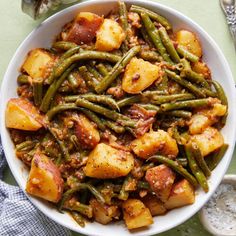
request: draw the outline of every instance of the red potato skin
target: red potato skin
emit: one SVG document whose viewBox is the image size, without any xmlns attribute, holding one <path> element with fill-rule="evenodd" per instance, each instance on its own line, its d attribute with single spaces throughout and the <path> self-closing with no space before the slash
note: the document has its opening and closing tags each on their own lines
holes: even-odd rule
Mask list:
<svg viewBox="0 0 236 236">
<path fill-rule="evenodd" d="M 76 18 L 76 19 L 72 26 L 68 32 L 66 40 L 67 41 L 73 42 L 77 44 L 90 43 L 95 38 L 97 30 L 98 30 L 103 21 L 103 18 L 95 14 L 94 13 L 92 19 L 89 19 L 82 16 Z"/>
</svg>

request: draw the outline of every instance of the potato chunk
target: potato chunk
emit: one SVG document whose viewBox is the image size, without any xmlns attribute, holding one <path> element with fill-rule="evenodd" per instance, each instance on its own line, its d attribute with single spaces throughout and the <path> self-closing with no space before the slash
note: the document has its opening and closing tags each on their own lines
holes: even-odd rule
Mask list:
<svg viewBox="0 0 236 236">
<path fill-rule="evenodd" d="M 119 218 L 120 212 L 118 206 L 112 205 L 105 205 L 100 203 L 95 199 L 91 199 L 90 202 L 89 202 L 92 207 L 93 211 L 93 215 L 96 221 L 102 224 L 107 224 L 113 220 L 113 218 Z"/>
<path fill-rule="evenodd" d="M 97 50 L 102 51 L 111 51 L 115 49 L 118 49 L 125 38 L 125 35 L 122 28 L 120 26 L 116 21 L 109 19 L 105 19 L 97 32 L 96 38 L 96 42 L 95 46 Z"/>
<path fill-rule="evenodd" d="M 171 209 L 184 206 L 187 205 L 193 204 L 195 201 L 195 194 L 193 186 L 185 179 L 182 180 L 174 184 L 169 198 L 164 204 L 167 209 Z"/>
<path fill-rule="evenodd" d="M 224 139 L 221 133 L 216 129 L 212 127 L 207 127 L 204 131 L 203 133 L 194 135 L 191 137 L 191 141 L 196 143 L 198 146 L 200 150 L 202 155 L 205 156 L 219 148 L 224 144 Z"/>
<path fill-rule="evenodd" d="M 211 72 L 210 70 L 206 64 L 206 63 L 198 61 L 199 62 L 192 63 L 192 70 L 195 71 L 195 72 L 203 75 L 205 79 L 210 80 L 211 78 Z"/>
<path fill-rule="evenodd" d="M 137 94 L 141 92 L 152 84 L 154 81 L 158 79 L 159 75 L 159 67 L 149 62 L 142 59 L 137 59 L 139 58 L 134 57 L 127 66 L 122 80 L 122 89 L 126 92 L 132 94 Z"/>
<path fill-rule="evenodd" d="M 178 152 L 178 147 L 176 141 L 166 132 L 162 130 L 157 130 L 159 131 L 151 131 L 138 138 L 131 142 L 131 148 L 136 155 L 142 158 L 146 159 L 151 156 L 155 154 L 161 154 L 169 157 L 170 158 L 174 158 L 177 156 Z"/>
<path fill-rule="evenodd" d="M 118 150 L 106 144 L 102 143 L 101 143 L 96 146 L 94 150 L 89 154 L 87 163 L 84 170 L 86 176 L 97 178 L 105 179 L 110 178 L 115 178 L 123 176 L 125 176 L 130 172 L 134 165 L 134 159 L 132 154 L 131 153 L 120 150 Z"/>
<path fill-rule="evenodd" d="M 53 202 L 58 202 L 61 198 L 63 191 L 63 180 L 60 173 L 59 169 L 57 167 L 48 157 L 41 153 L 36 153 L 33 158 L 29 175 L 26 187 L 26 192 L 30 194 L 44 199 Z"/>
<path fill-rule="evenodd" d="M 46 72 L 51 63 L 54 61 L 54 57 L 48 52 L 45 50 L 37 48 L 30 51 L 22 67 L 22 69 L 28 73 L 32 78 L 44 78 L 44 75 Z"/>
<path fill-rule="evenodd" d="M 77 44 L 89 43 L 92 42 L 96 35 L 96 33 L 103 21 L 103 17 L 101 17 L 93 13 L 89 12 L 80 12 L 76 17 L 71 27 L 67 33 L 64 39 L 64 40 L 76 43 Z"/>
<path fill-rule="evenodd" d="M 189 130 L 191 134 L 196 134 L 201 133 L 208 127 L 217 122 L 219 117 L 225 115 L 227 111 L 227 107 L 224 105 L 217 103 L 215 104 L 214 104 L 212 108 L 205 108 L 200 110 L 195 114 L 191 117 L 189 124 Z"/>
<path fill-rule="evenodd" d="M 181 30 L 176 33 L 176 41 L 177 41 L 179 45 L 183 46 L 192 53 L 199 57 L 203 56 L 202 55 L 202 49 L 200 43 L 195 34 L 189 31 L 185 30 Z"/>
<path fill-rule="evenodd" d="M 153 223 L 153 219 L 151 214 L 149 210 L 140 200 L 136 199 L 127 199 L 122 205 L 123 212 L 124 216 L 124 219 L 128 229 L 133 229 L 150 225 Z"/>
<path fill-rule="evenodd" d="M 23 98 L 13 98 L 8 101 L 5 116 L 6 127 L 9 128 L 19 129 L 22 130 L 35 131 L 41 128 L 42 126 L 42 117 L 39 113 L 36 107 L 35 107 L 27 100 Z"/>
<path fill-rule="evenodd" d="M 174 182 L 176 176 L 174 172 L 170 168 L 163 164 L 149 169 L 146 172 L 145 178 L 149 184 L 151 188 L 156 194 L 161 201 L 164 202 L 167 200 L 170 194 L 172 186 Z"/>
<path fill-rule="evenodd" d="M 93 148 L 98 144 L 100 140 L 100 136 L 98 131 L 94 124 L 85 116 L 81 114 L 80 114 L 76 120 L 77 121 L 75 125 L 76 135 L 83 148 Z"/>
<path fill-rule="evenodd" d="M 165 207 L 163 202 L 158 199 L 158 197 L 154 195 L 150 195 L 150 194 L 141 199 L 147 208 L 148 207 L 150 211 L 152 216 L 161 215 L 165 214 L 167 210 Z"/>
</svg>

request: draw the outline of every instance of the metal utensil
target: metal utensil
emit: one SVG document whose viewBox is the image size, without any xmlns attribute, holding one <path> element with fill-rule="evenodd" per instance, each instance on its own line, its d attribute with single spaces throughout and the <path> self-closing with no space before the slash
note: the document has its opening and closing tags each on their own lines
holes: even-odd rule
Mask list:
<svg viewBox="0 0 236 236">
<path fill-rule="evenodd" d="M 225 15 L 227 20 L 227 23 L 229 27 L 233 40 L 235 48 L 236 51 L 236 5 L 235 7 L 236 1 L 234 0 L 220 0 L 221 7 L 224 12 Z"/>
</svg>

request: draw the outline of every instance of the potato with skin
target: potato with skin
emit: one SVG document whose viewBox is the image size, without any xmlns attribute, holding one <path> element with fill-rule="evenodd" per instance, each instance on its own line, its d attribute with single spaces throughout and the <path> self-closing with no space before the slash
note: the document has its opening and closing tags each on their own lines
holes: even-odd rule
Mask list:
<svg viewBox="0 0 236 236">
<path fill-rule="evenodd" d="M 203 56 L 202 55 L 202 50 L 201 45 L 198 39 L 194 33 L 187 30 L 179 30 L 176 34 L 176 40 L 178 44 L 184 47 L 190 52 L 194 54 L 199 57 Z"/>
<path fill-rule="evenodd" d="M 166 213 L 167 209 L 165 207 L 163 202 L 159 200 L 157 196 L 149 194 L 150 195 L 145 196 L 142 200 L 146 207 L 148 207 L 152 215 L 153 216 L 162 215 Z"/>
<path fill-rule="evenodd" d="M 112 221 L 114 218 L 117 219 L 119 218 L 120 214 L 120 213 L 119 209 L 117 205 L 105 205 L 100 203 L 95 199 L 91 199 L 90 202 L 89 202 L 93 210 L 93 216 L 95 220 L 96 221 L 100 223 L 105 225 Z"/>
<path fill-rule="evenodd" d="M 125 34 L 121 26 L 115 21 L 111 19 L 104 19 L 104 20 L 96 35 L 96 39 L 95 48 L 100 51 L 111 51 L 120 48 L 120 47 L 122 43 L 125 38 Z"/>
<path fill-rule="evenodd" d="M 43 118 L 39 113 L 38 109 L 31 104 L 27 99 L 21 98 L 13 98 L 8 101 L 5 116 L 6 127 L 9 128 L 31 131 L 35 131 L 41 128 L 43 122 Z"/>
<path fill-rule="evenodd" d="M 77 44 L 89 43 L 92 42 L 96 35 L 97 31 L 101 25 L 103 21 L 103 17 L 101 17 L 93 13 L 89 12 L 80 12 L 75 19 L 71 27 L 67 33 L 65 38 L 64 40 L 76 43 Z"/>
<path fill-rule="evenodd" d="M 61 198 L 63 191 L 63 180 L 60 172 L 56 165 L 45 155 L 37 151 L 32 160 L 31 167 L 26 187 L 26 192 L 34 196 L 48 200 L 48 201 L 57 203 Z"/>
<path fill-rule="evenodd" d="M 168 157 L 174 160 L 178 153 L 178 147 L 175 139 L 174 139 L 166 132 L 162 130 L 154 131 L 150 130 L 152 131 L 150 131 L 139 138 L 136 139 L 131 142 L 131 148 L 134 153 L 138 156 L 144 159 L 146 159 L 151 156 L 155 154 L 160 154 Z"/>
<path fill-rule="evenodd" d="M 219 103 L 215 103 L 211 108 L 204 108 L 197 111 L 197 113 L 192 116 L 189 122 L 189 130 L 191 134 L 197 134 L 201 133 L 208 127 L 217 122 L 218 122 L 219 118 L 220 117 L 225 115 L 227 111 L 227 106 L 223 105 Z"/>
<path fill-rule="evenodd" d="M 192 135 L 191 140 L 191 142 L 195 142 L 199 148 L 201 152 L 202 156 L 207 156 L 207 155 L 221 147 L 224 143 L 224 139 L 221 133 L 215 128 L 211 127 L 207 127 L 203 132 L 204 133 Z"/>
<path fill-rule="evenodd" d="M 83 148 L 93 149 L 99 142 L 100 140 L 100 136 L 98 131 L 94 124 L 85 116 L 83 114 L 79 114 L 75 124 L 75 133 L 79 141 Z"/>
<path fill-rule="evenodd" d="M 86 176 L 102 179 L 117 178 L 117 177 L 126 176 L 132 169 L 134 165 L 134 159 L 133 155 L 129 152 L 124 152 L 126 151 L 116 149 L 108 145 L 103 143 L 99 143 L 90 154 L 89 154 L 87 163 L 84 169 L 84 172 Z"/>
<path fill-rule="evenodd" d="M 149 210 L 143 203 L 143 202 L 137 199 L 129 199 L 125 201 L 124 201 L 122 205 L 124 220 L 126 224 L 128 229 L 134 229 L 142 227 L 151 225 L 153 223 L 153 219 L 151 214 Z"/>
<path fill-rule="evenodd" d="M 145 178 L 146 180 L 149 184 L 151 188 L 162 202 L 165 202 L 168 198 L 170 194 L 172 186 L 175 180 L 176 175 L 175 174 L 172 170 L 172 169 L 167 166 L 163 164 L 149 169 L 146 172 Z"/>
<path fill-rule="evenodd" d="M 22 66 L 22 70 L 28 73 L 33 79 L 36 78 L 44 78 L 44 74 L 48 71 L 47 70 L 51 63 L 53 63 L 54 59 L 53 55 L 52 55 L 47 51 L 43 49 L 37 48 L 38 49 L 34 49 L 29 52 L 25 61 L 23 65 Z"/>
<path fill-rule="evenodd" d="M 151 63 L 142 59 L 137 59 L 139 58 L 135 57 L 131 59 L 130 63 L 126 66 L 124 75 L 122 79 L 122 89 L 126 92 L 132 94 L 137 94 L 141 92 L 148 87 L 155 81 L 159 78 L 159 68 L 158 66 Z"/>
<path fill-rule="evenodd" d="M 192 204 L 195 202 L 195 192 L 193 186 L 185 179 L 182 180 L 174 184 L 172 189 L 170 195 L 169 199 L 164 203 L 164 205 L 166 208 L 167 209 L 171 209 L 180 207 Z"/>
</svg>

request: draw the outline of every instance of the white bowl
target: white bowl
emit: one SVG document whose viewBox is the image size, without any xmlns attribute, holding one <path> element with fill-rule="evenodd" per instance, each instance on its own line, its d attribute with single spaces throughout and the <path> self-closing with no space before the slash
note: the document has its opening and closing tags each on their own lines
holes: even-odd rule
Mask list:
<svg viewBox="0 0 236 236">
<path fill-rule="evenodd" d="M 155 223 L 146 229 L 129 232 L 122 221 L 105 226 L 97 223 L 88 223 L 84 229 L 80 227 L 66 214 L 61 214 L 51 205 L 41 200 L 28 196 L 35 206 L 39 209 L 46 215 L 60 224 L 74 231 L 89 235 L 98 236 L 107 235 L 120 236 L 133 235 L 138 236 L 151 235 L 168 230 L 184 222 L 196 213 L 207 201 L 221 181 L 227 169 L 231 159 L 234 147 L 236 126 L 235 92 L 234 87 L 234 81 L 228 63 L 219 48 L 209 35 L 200 27 L 190 19 L 175 10 L 155 2 L 139 0 L 128 0 L 127 3 L 140 5 L 155 11 L 168 18 L 173 25 L 175 30 L 183 28 L 195 32 L 198 36 L 202 44 L 204 54 L 203 59 L 208 64 L 211 70 L 213 78 L 221 83 L 227 94 L 229 105 L 229 114 L 226 125 L 222 130 L 225 140 L 225 142 L 229 144 L 229 148 L 223 159 L 214 171 L 209 181 L 210 191 L 206 194 L 201 190 L 197 190 L 196 198 L 196 202 L 192 205 L 173 210 L 162 216 L 155 217 Z M 8 163 L 13 174 L 20 187 L 24 190 L 25 189 L 28 172 L 21 161 L 16 158 L 13 144 L 10 138 L 9 133 L 5 126 L 5 109 L 8 100 L 13 97 L 17 97 L 16 89 L 17 85 L 16 79 L 18 74 L 18 69 L 22 64 L 29 50 L 38 47 L 49 47 L 55 37 L 60 31 L 63 25 L 74 17 L 78 11 L 90 11 L 99 14 L 107 14 L 113 9 L 117 7 L 117 0 L 110 0 L 106 1 L 100 0 L 92 0 L 68 8 L 50 17 L 36 28 L 24 41 L 20 46 L 13 57 L 9 65 L 2 83 L 1 92 L 0 111 L 2 144 L 5 152 Z"/>
<path fill-rule="evenodd" d="M 221 235 L 223 236 L 236 235 L 232 232 L 230 235 L 228 232 L 228 234 L 223 230 L 217 229 L 214 227 L 213 227 L 211 222 L 207 214 L 205 208 L 204 210 L 204 206 L 200 211 L 199 213 L 199 217 L 201 222 L 207 231 L 213 235 Z M 228 174 L 230 175 L 225 175 L 221 183 L 224 184 L 229 184 L 235 187 L 236 187 L 236 175 L 234 175 Z M 225 226 L 225 224 L 223 221 L 222 224 L 223 222 Z"/>
</svg>

